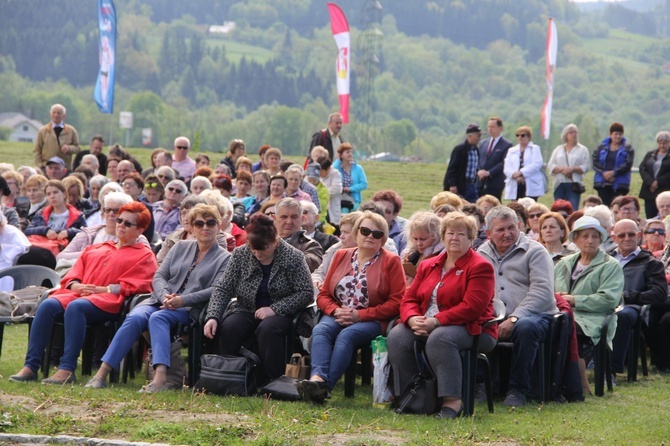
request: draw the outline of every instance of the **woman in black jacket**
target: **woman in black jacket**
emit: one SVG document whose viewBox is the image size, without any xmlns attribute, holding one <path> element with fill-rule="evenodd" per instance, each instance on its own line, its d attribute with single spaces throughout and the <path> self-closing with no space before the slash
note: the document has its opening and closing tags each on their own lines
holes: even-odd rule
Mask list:
<svg viewBox="0 0 670 446">
<path fill-rule="evenodd" d="M 656 135 L 657 149 L 648 152 L 639 167 L 639 172 L 642 178 L 643 183 L 639 195 L 640 198 L 645 200 L 645 210 L 647 219 L 655 217 L 659 214 L 655 201 L 658 194 L 664 191 L 670 190 L 670 132 L 666 131 L 661 131 Z"/>
</svg>

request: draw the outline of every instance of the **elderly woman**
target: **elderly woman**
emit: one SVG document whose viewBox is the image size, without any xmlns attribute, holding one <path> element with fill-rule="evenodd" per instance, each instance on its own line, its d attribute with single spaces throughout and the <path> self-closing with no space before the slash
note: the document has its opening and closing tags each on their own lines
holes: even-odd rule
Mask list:
<svg viewBox="0 0 670 446">
<path fill-rule="evenodd" d="M 278 174 L 282 172 L 280 167 L 282 159 L 282 154 L 281 150 L 277 148 L 271 147 L 265 153 L 264 157 L 266 165 L 266 170 L 271 177 Z"/>
<path fill-rule="evenodd" d="M 125 193 L 129 195 L 134 201 L 140 201 L 146 204 L 146 199 L 143 192 L 145 183 L 143 177 L 138 173 L 134 172 L 125 176 L 121 184 Z"/>
<path fill-rule="evenodd" d="M 651 252 L 654 256 L 658 257 L 665 248 L 666 236 L 666 227 L 665 223 L 659 220 L 648 220 L 647 223 L 642 232 L 643 240 L 642 248 L 643 248 Z"/>
<path fill-rule="evenodd" d="M 23 186 L 24 179 L 23 175 L 18 172 L 11 170 L 9 170 L 2 173 L 2 176 L 5 180 L 9 188 L 10 193 L 7 195 L 2 194 L 2 202 L 5 206 L 10 207 L 15 207 L 17 203 L 17 199 L 20 197 L 20 193 Z"/>
<path fill-rule="evenodd" d="M 574 254 L 573 250 L 567 248 L 566 243 L 567 243 L 569 231 L 567 223 L 561 214 L 556 212 L 550 212 L 540 217 L 539 226 L 540 228 L 538 241 L 546 248 L 555 264 L 562 258 L 570 254 Z"/>
<path fill-rule="evenodd" d="M 245 171 L 249 173 L 249 174 L 253 173 L 253 162 L 248 157 L 244 156 L 240 156 L 235 163 L 236 175 L 238 175 L 240 171 Z"/>
<path fill-rule="evenodd" d="M 607 315 L 613 312 L 622 299 L 624 280 L 623 269 L 618 261 L 601 250 L 600 245 L 607 237 L 606 231 L 595 218 L 586 216 L 576 221 L 573 229 L 569 235 L 570 241 L 574 243 L 579 251 L 560 260 L 554 269 L 555 285 L 555 292 L 560 293 L 574 310 L 579 352 L 579 362 L 584 393 L 590 393 L 590 387 L 586 375 L 586 366 L 592 357 L 594 347 L 600 340 L 602 323 Z M 616 328 L 616 318 L 612 318 L 607 335 L 607 341 L 611 348 Z"/>
<path fill-rule="evenodd" d="M 171 167 L 167 166 L 162 166 L 155 170 L 155 174 L 159 180 L 165 189 L 168 183 L 177 179 L 175 171 Z"/>
<path fill-rule="evenodd" d="M 640 217 L 641 207 L 638 198 L 630 195 L 626 195 L 620 197 L 618 212 L 619 216 L 619 220 L 624 219 L 629 219 L 635 221 L 639 227 L 644 227 L 646 224 L 646 220 Z"/>
<path fill-rule="evenodd" d="M 282 174 L 278 174 L 270 177 L 270 194 L 269 199 L 278 201 L 286 196 L 286 190 L 288 185 L 287 178 Z"/>
<path fill-rule="evenodd" d="M 580 144 L 578 138 L 579 132 L 578 128 L 575 124 L 571 123 L 562 129 L 561 138 L 562 144 L 556 147 L 552 153 L 547 164 L 547 170 L 553 178 L 553 190 L 554 200 L 563 199 L 570 201 L 574 211 L 579 209 L 580 197 L 585 189 L 584 182 L 584 174 L 590 170 L 591 166 L 590 154 L 588 150 L 584 145 Z"/>
<path fill-rule="evenodd" d="M 504 198 L 510 200 L 517 200 L 527 196 L 536 199 L 545 194 L 545 180 L 542 172 L 543 162 L 541 148 L 532 142 L 532 130 L 527 126 L 522 126 L 517 129 L 516 134 L 518 144 L 509 149 L 505 158 L 503 171 L 506 177 Z"/>
<path fill-rule="evenodd" d="M 342 249 L 357 247 L 357 243 L 353 229 L 355 222 L 363 213 L 359 211 L 354 211 L 354 212 L 344 215 L 340 221 L 340 241 L 332 246 L 324 253 L 321 265 L 311 274 L 312 282 L 317 291 L 321 288 L 333 259 L 335 253 Z"/>
<path fill-rule="evenodd" d="M 292 165 L 286 170 L 285 175 L 287 184 L 285 193 L 287 197 L 293 198 L 299 201 L 307 201 L 312 202 L 310 195 L 300 189 L 300 187 L 303 181 L 304 169 L 300 166 L 296 164 Z"/>
<path fill-rule="evenodd" d="M 124 193 L 122 186 L 118 183 L 114 182 L 107 182 L 100 190 L 98 196 L 99 202 L 104 203 L 104 199 L 107 194 L 111 192 L 119 192 Z M 86 218 L 86 226 L 96 226 L 105 223 L 105 217 L 102 212 L 102 209 L 99 207 L 97 211 L 94 212 Z"/>
<path fill-rule="evenodd" d="M 101 208 L 100 197 L 99 197 L 102 187 L 109 182 L 109 179 L 102 175 L 98 174 L 92 177 L 89 181 L 89 196 L 88 201 L 90 202 L 92 209 L 98 210 Z"/>
<path fill-rule="evenodd" d="M 152 216 L 143 204 L 135 202 L 123 206 L 119 210 L 116 229 L 117 242 L 109 241 L 86 248 L 75 264 L 62 280 L 60 288 L 40 304 L 37 310 L 30 334 L 28 350 L 24 367 L 9 379 L 16 382 L 34 381 L 55 321 L 64 321 L 65 333 L 65 348 L 57 372 L 42 382 L 50 384 L 62 384 L 76 382 L 74 373 L 81 348 L 84 342 L 86 326 L 116 320 L 126 298 L 139 293 L 145 293 L 151 291 L 151 280 L 157 267 L 154 256 L 149 248 L 137 241 Z"/>
<path fill-rule="evenodd" d="M 211 181 L 207 178 L 202 176 L 195 176 L 191 181 L 190 185 L 190 189 L 191 193 L 195 195 L 199 195 L 202 191 L 213 188 Z"/>
<path fill-rule="evenodd" d="M 546 214 L 550 212 L 548 208 L 544 205 L 540 203 L 535 203 L 527 208 L 528 222 L 529 229 L 527 234 L 530 238 L 534 240 L 538 240 L 539 236 L 540 229 L 539 222 L 541 217 Z"/>
<path fill-rule="evenodd" d="M 494 316 L 492 301 L 494 294 L 495 281 L 493 267 L 488 261 L 472 250 L 471 244 L 477 234 L 477 224 L 474 218 L 454 211 L 442 219 L 440 234 L 446 251 L 435 258 L 424 262 L 420 265 L 415 279 L 403 297 L 400 308 L 401 324 L 397 325 L 389 335 L 387 343 L 390 364 L 393 370 L 395 395 L 399 395 L 414 375 L 418 373 L 414 349 L 415 341 L 424 344 L 427 358 L 436 374 L 437 384 L 437 396 L 442 399 L 442 407 L 436 418 L 452 419 L 462 415 L 461 393 L 462 389 L 462 375 L 460 351 L 472 347 L 473 336 L 480 335 L 479 352 L 488 352 L 495 347 L 497 336 L 497 326 L 490 326 L 482 333 L 482 325 Z"/>
<path fill-rule="evenodd" d="M 309 271 L 303 254 L 278 237 L 274 222 L 270 217 L 257 213 L 252 218 L 246 229 L 248 236 L 247 243 L 233 252 L 229 265 L 216 285 L 207 310 L 204 335 L 212 340 L 216 336 L 218 340 L 218 354 L 238 355 L 241 346 L 255 336 L 261 362 L 259 383 L 264 384 L 282 375 L 285 368 L 284 337 L 290 330 L 293 318 L 313 301 L 313 294 Z"/>
<path fill-rule="evenodd" d="M 362 196 L 361 192 L 368 188 L 368 182 L 363 168 L 354 161 L 353 146 L 348 143 L 343 143 L 336 149 L 340 159 L 335 160 L 332 167 L 340 172 L 342 179 L 342 193 L 340 202 L 343 215 L 357 209 L 362 201 Z"/>
<path fill-rule="evenodd" d="M 230 254 L 217 243 L 218 228 L 221 222 L 216 207 L 197 203 L 188 213 L 189 224 L 195 236 L 193 240 L 179 240 L 172 251 L 168 254 L 153 278 L 153 291 L 150 298 L 143 301 L 128 314 L 102 359 L 102 364 L 96 375 L 87 383 L 86 387 L 101 388 L 106 386 L 106 378 L 113 368 L 117 368 L 135 341 L 145 330 L 149 330 L 153 355 L 153 364 L 156 372 L 153 380 L 139 392 L 152 393 L 167 390 L 167 370 L 170 366 L 170 331 L 180 324 L 185 325 L 198 318 L 201 310 L 207 305 L 214 286 L 225 270 Z"/>
<path fill-rule="evenodd" d="M 153 214 L 155 222 L 155 230 L 164 239 L 181 226 L 179 216 L 179 205 L 188 192 L 186 184 L 180 180 L 172 180 L 167 185 L 165 191 L 165 199 L 155 204 L 153 208 Z"/>
<path fill-rule="evenodd" d="M 476 204 L 483 211 L 485 216 L 493 207 L 499 206 L 501 203 L 495 196 L 486 194 L 482 196 L 477 199 Z"/>
<path fill-rule="evenodd" d="M 583 216 L 588 216 L 597 219 L 601 227 L 604 228 L 607 235 L 600 248 L 602 250 L 606 252 L 614 248 L 617 246 L 610 234 L 615 222 L 613 213 L 606 205 L 598 205 L 584 209 Z M 572 227 L 574 230 L 574 222 Z M 577 218 L 573 221 L 576 222 Z"/>
<path fill-rule="evenodd" d="M 201 193 L 200 197 L 204 198 L 208 204 L 216 206 L 222 217 L 222 222 L 220 227 L 221 237 L 227 240 L 228 251 L 232 252 L 236 246 L 241 246 L 247 241 L 247 233 L 234 222 L 236 209 L 230 200 L 215 190 L 206 190 Z"/>
<path fill-rule="evenodd" d="M 660 131 L 656 136 L 657 148 L 648 152 L 642 161 L 639 167 L 639 172 L 642 178 L 642 184 L 639 195 L 640 198 L 645 200 L 645 213 L 647 218 L 651 218 L 656 217 L 659 213 L 655 200 L 659 193 L 670 190 L 670 132 L 666 131 Z"/>
<path fill-rule="evenodd" d="M 384 217 L 366 210 L 356 221 L 353 227 L 357 248 L 337 250 L 317 298 L 317 304 L 323 315 L 320 321 L 313 329 L 311 355 L 312 367 L 310 379 L 298 382 L 298 390 L 303 398 L 319 404 L 323 403 L 327 393 L 332 389 L 349 365 L 355 349 L 369 342 L 385 332 L 389 322 L 398 315 L 400 301 L 405 290 L 401 260 L 382 248 L 388 238 L 388 226 Z"/>
<path fill-rule="evenodd" d="M 418 211 L 411 216 L 404 230 L 406 236 L 407 244 L 405 250 L 401 253 L 407 286 L 410 286 L 416 274 L 417 268 L 422 261 L 428 258 L 436 256 L 444 250 L 440 235 L 440 230 L 441 220 L 436 214 L 426 211 Z"/>
<path fill-rule="evenodd" d="M 630 188 L 631 176 L 631 169 L 633 165 L 635 155 L 633 147 L 629 144 L 624 136 L 624 126 L 620 123 L 616 122 L 611 125 L 609 130 L 610 136 L 604 139 L 592 155 L 592 162 L 595 173 L 594 180 L 594 187 L 605 205 L 609 206 L 614 197 L 628 194 Z"/>
</svg>

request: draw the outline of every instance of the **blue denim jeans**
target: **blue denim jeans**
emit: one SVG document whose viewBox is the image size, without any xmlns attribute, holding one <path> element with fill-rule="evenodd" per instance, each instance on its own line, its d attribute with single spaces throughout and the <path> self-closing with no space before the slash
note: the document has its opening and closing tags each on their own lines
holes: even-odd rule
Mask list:
<svg viewBox="0 0 670 446">
<path fill-rule="evenodd" d="M 313 329 L 312 337 L 311 358 L 312 366 L 311 375 L 316 375 L 328 382 L 328 387 L 332 389 L 348 367 L 356 348 L 369 343 L 378 336 L 382 334 L 381 323 L 377 321 L 358 322 L 346 327 L 341 326 L 333 317 L 325 315 Z"/>
<path fill-rule="evenodd" d="M 547 338 L 550 321 L 553 315 L 548 314 L 526 316 L 518 319 L 512 332 L 511 339 L 513 343 L 513 354 L 510 372 L 509 386 L 510 390 L 517 390 L 525 395 L 531 392 L 532 380 L 532 371 L 539 347 L 540 342 Z"/>
<path fill-rule="evenodd" d="M 48 298 L 39 305 L 31 329 L 28 350 L 26 355 L 25 366 L 36 372 L 41 365 L 45 349 L 51 336 L 54 322 L 63 322 L 65 339 L 63 355 L 60 362 L 59 369 L 74 372 L 76 368 L 79 355 L 83 346 L 87 324 L 98 324 L 116 319 L 118 314 L 109 313 L 101 310 L 86 299 L 76 299 L 69 303 L 65 310 L 56 298 Z"/>
<path fill-rule="evenodd" d="M 580 209 L 580 198 L 581 194 L 572 191 L 572 183 L 567 183 L 563 182 L 565 183 L 560 183 L 554 191 L 554 200 L 562 199 L 570 201 L 574 211 Z"/>
</svg>

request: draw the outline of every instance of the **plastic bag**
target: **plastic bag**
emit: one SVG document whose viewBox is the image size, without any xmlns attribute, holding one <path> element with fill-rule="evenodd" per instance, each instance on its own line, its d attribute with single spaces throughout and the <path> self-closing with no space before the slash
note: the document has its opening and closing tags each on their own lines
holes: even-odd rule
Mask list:
<svg viewBox="0 0 670 446">
<path fill-rule="evenodd" d="M 391 391 L 388 385 L 389 370 L 388 353 L 386 343 L 386 337 L 379 336 L 371 342 L 374 369 L 373 380 L 373 407 L 381 407 L 386 408 L 391 399 Z"/>
</svg>

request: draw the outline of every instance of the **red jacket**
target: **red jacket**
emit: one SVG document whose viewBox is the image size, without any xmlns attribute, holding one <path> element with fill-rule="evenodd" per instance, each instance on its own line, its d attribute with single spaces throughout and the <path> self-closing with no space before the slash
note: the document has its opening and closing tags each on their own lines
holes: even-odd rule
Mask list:
<svg viewBox="0 0 670 446">
<path fill-rule="evenodd" d="M 456 261 L 455 267 L 448 271 L 442 280 L 443 286 L 439 287 L 436 298 L 439 311 L 436 317 L 441 325 L 465 325 L 471 336 L 481 334 L 483 324 L 494 317 L 494 311 L 492 302 L 495 292 L 495 284 L 494 269 L 490 263 L 470 248 L 466 254 Z M 440 281 L 441 273 L 448 255 L 445 251 L 439 256 L 421 263 L 413 282 L 406 292 L 400 306 L 400 315 L 403 323 L 407 323 L 410 317 L 425 315 L 428 307 L 433 290 Z M 493 325 L 487 328 L 486 332 L 497 339 L 497 326 Z"/>
<path fill-rule="evenodd" d="M 79 298 L 87 299 L 101 310 L 110 313 L 119 313 L 125 299 L 136 294 L 152 292 L 153 276 L 157 269 L 157 265 L 154 254 L 146 245 L 139 243 L 118 249 L 113 241 L 87 247 L 73 266 L 63 278 L 61 282 L 61 288 L 53 293 L 51 297 L 57 298 L 64 308 L 73 300 Z M 121 291 L 119 295 L 111 293 L 103 293 L 82 297 L 67 287 L 74 281 L 98 286 L 121 285 Z"/>
<path fill-rule="evenodd" d="M 385 333 L 390 320 L 398 316 L 400 301 L 405 290 L 405 278 L 401 261 L 399 256 L 382 249 L 380 256 L 375 263 L 369 266 L 366 273 L 368 288 L 368 308 L 358 310 L 360 321 L 380 321 L 382 326 L 382 333 Z M 327 274 L 317 298 L 317 306 L 323 313 L 331 316 L 335 310 L 341 307 L 340 301 L 334 297 L 335 288 L 341 279 L 352 272 L 351 261 L 353 255 L 357 248 L 339 250 L 335 253 Z"/>
</svg>

